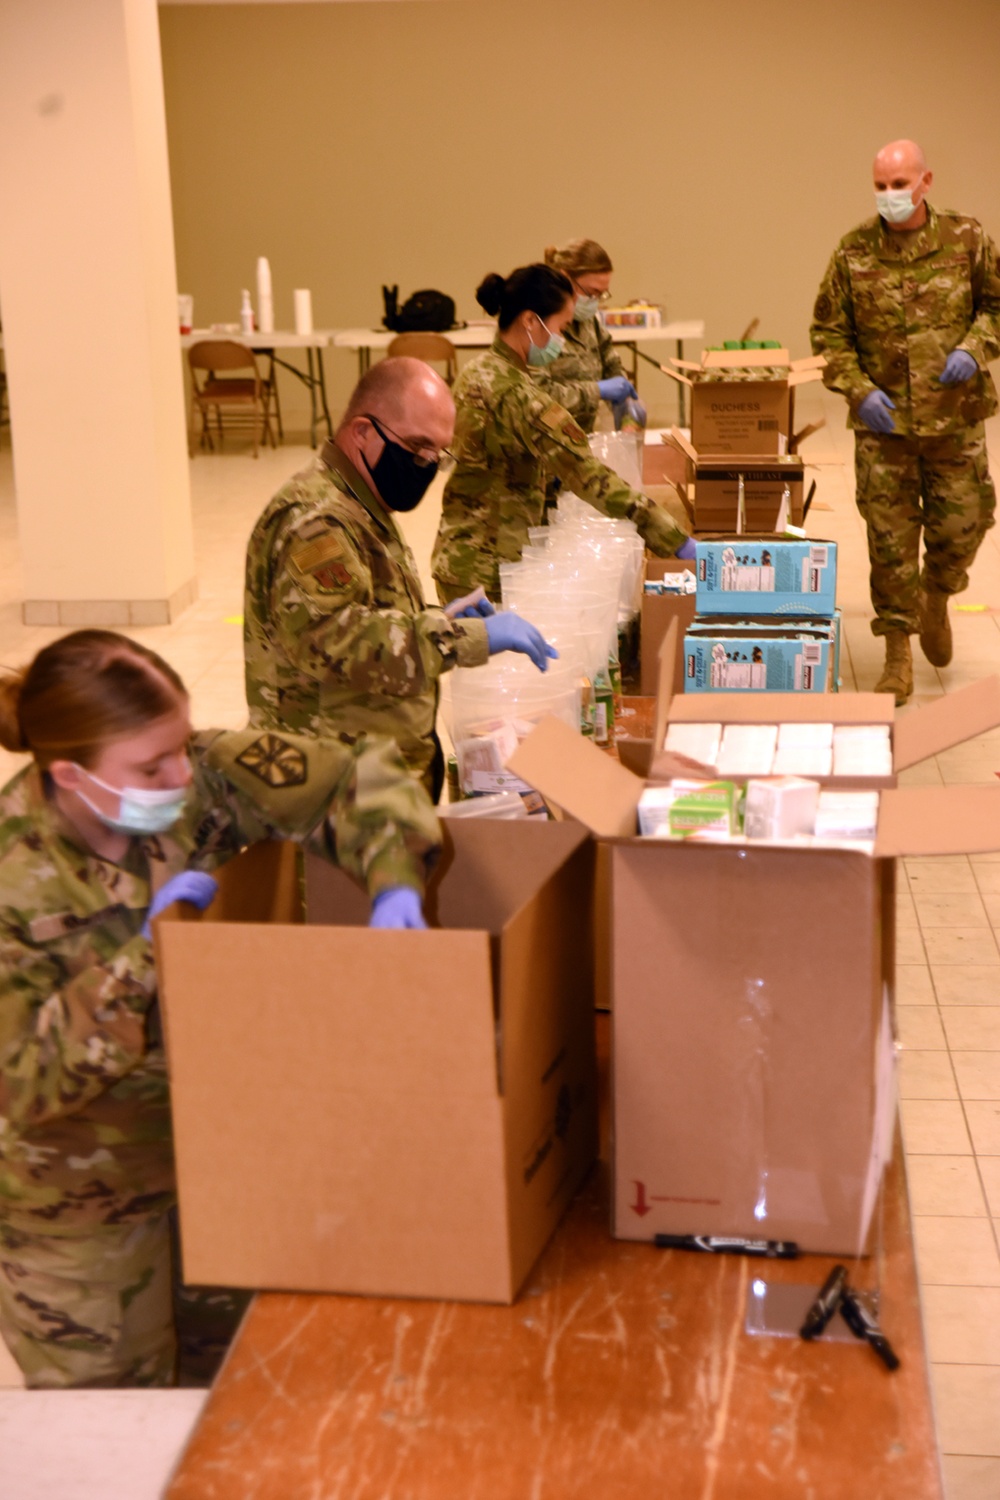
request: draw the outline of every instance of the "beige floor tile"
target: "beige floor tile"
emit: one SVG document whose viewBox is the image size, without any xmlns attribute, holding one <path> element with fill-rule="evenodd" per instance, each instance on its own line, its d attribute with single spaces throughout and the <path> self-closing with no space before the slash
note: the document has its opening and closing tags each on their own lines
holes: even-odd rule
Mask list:
<svg viewBox="0 0 1000 1500">
<path fill-rule="evenodd" d="M 949 1006 L 942 1018 L 948 1045 L 954 1050 L 967 1050 L 1000 1051 L 1000 1006 L 995 1008 L 978 1006 Z"/>
<path fill-rule="evenodd" d="M 967 859 L 963 857 L 942 857 L 938 859 L 916 859 L 905 862 L 911 893 L 915 896 L 919 894 L 976 894 L 977 888 L 975 877 Z"/>
<path fill-rule="evenodd" d="M 931 969 L 932 980 L 938 1003 L 942 1006 L 1000 1005 L 1000 972 L 994 966 L 968 965 L 935 967 Z"/>
<path fill-rule="evenodd" d="M 898 1006 L 918 1005 L 922 1006 L 932 1004 L 935 1000 L 935 993 L 931 980 L 930 969 L 925 963 L 914 965 L 896 964 L 896 1000 Z M 1000 1004 L 1000 976 L 997 976 L 998 1002 Z"/>
<path fill-rule="evenodd" d="M 974 1157 L 969 1156 L 919 1155 L 908 1154 L 906 1163 L 912 1213 L 918 1215 L 973 1217 L 986 1217 L 986 1205 Z M 1000 1203 L 996 1203 L 994 1212 L 1000 1213 Z"/>
<path fill-rule="evenodd" d="M 899 1091 L 901 1099 L 918 1100 L 949 1100 L 958 1098 L 958 1092 L 949 1054 L 942 1051 L 920 1051 L 904 1050 L 899 1059 Z"/>
<path fill-rule="evenodd" d="M 959 1219 L 951 1217 L 915 1216 L 913 1222 L 919 1272 L 922 1284 L 985 1286 L 1000 1286 L 1000 1257 L 991 1222 L 984 1218 Z"/>
<path fill-rule="evenodd" d="M 988 1101 L 968 1100 L 962 1104 L 974 1150 L 979 1155 L 995 1155 L 1000 1157 L 1000 1101 Z"/>
<path fill-rule="evenodd" d="M 977 893 L 918 893 L 914 898 L 914 906 L 922 929 L 937 928 L 980 928 L 990 926 L 983 900 Z"/>
<path fill-rule="evenodd" d="M 923 940 L 929 962 L 933 965 L 1000 965 L 1000 954 L 991 930 L 980 928 L 955 927 L 923 928 Z"/>
<path fill-rule="evenodd" d="M 995 928 L 1000 926 L 1000 890 L 993 892 L 988 891 L 983 894 L 983 904 L 990 924 Z M 995 870 L 1000 870 L 1000 867 L 990 867 Z"/>
<path fill-rule="evenodd" d="M 939 1010 L 935 1005 L 920 1005 L 898 1004 L 896 1011 L 897 1037 L 902 1048 L 927 1051 L 945 1049 L 947 1044 Z"/>
<path fill-rule="evenodd" d="M 906 1152 L 918 1155 L 959 1155 L 972 1152 L 972 1147 L 962 1104 L 956 1099 L 910 1098 L 903 1096 L 900 1101 L 900 1114 Z"/>
<path fill-rule="evenodd" d="M 949 1453 L 1000 1457 L 1000 1365 L 934 1363 L 932 1367 L 932 1380 L 941 1449 Z"/>
<path fill-rule="evenodd" d="M 995 895 L 1000 897 L 1000 861 L 987 861 L 977 858 L 973 863 L 973 869 L 979 890 L 985 896 Z"/>
<path fill-rule="evenodd" d="M 1000 1156 L 980 1155 L 976 1160 L 985 1190 L 989 1213 L 995 1218 L 1000 1217 Z"/>
<path fill-rule="evenodd" d="M 1000 1495 L 1000 1458 L 964 1455 L 944 1454 L 941 1459 L 945 1490 L 945 1500 L 997 1500 Z"/>
<path fill-rule="evenodd" d="M 900 786 L 912 786 L 939 785 L 943 784 L 942 776 L 935 758 L 930 759 L 900 772 L 897 779 Z"/>
<path fill-rule="evenodd" d="M 911 928 L 918 925 L 916 909 L 912 897 L 904 891 L 899 890 L 896 897 L 896 924 L 898 929 Z"/>
<path fill-rule="evenodd" d="M 921 1291 L 928 1356 L 933 1363 L 1000 1365 L 1000 1287 L 983 1288 L 925 1285 Z"/>
<path fill-rule="evenodd" d="M 927 962 L 923 939 L 920 930 L 916 927 L 899 929 L 896 934 L 896 963 L 902 965 L 917 965 Z"/>
<path fill-rule="evenodd" d="M 951 1055 L 960 1095 L 964 1100 L 1000 1100 L 1000 1053 L 977 1051 L 953 1051 Z M 940 1056 L 940 1054 L 927 1053 L 922 1056 Z"/>
</svg>

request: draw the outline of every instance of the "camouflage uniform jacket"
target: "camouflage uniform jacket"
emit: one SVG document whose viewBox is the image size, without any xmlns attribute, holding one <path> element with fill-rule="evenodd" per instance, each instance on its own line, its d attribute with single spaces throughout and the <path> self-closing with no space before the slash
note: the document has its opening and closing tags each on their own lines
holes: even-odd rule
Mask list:
<svg viewBox="0 0 1000 1500">
<path fill-rule="evenodd" d="M 918 230 L 901 233 L 885 228 L 878 216 L 846 235 L 834 253 L 816 299 L 811 335 L 813 352 L 826 355 L 825 385 L 848 398 L 850 427 L 864 427 L 856 412 L 861 402 L 874 388 L 882 389 L 896 404 L 895 428 L 901 436 L 944 436 L 977 424 L 997 411 L 997 395 L 986 365 L 1000 354 L 1000 278 L 995 247 L 976 220 L 928 206 L 928 222 Z M 977 361 L 979 372 L 963 384 L 945 387 L 937 381 L 949 353 L 957 347 L 966 351 Z"/>
<path fill-rule="evenodd" d="M 599 380 L 625 375 L 624 367 L 609 334 L 597 317 L 583 319 L 574 318 L 563 331 L 565 346 L 561 355 L 549 366 L 535 374 L 536 383 L 554 400 L 565 408 L 587 433 L 593 430 L 600 405 Z"/>
<path fill-rule="evenodd" d="M 246 567 L 245 622 L 246 691 L 251 724 L 339 738 L 350 744 L 365 733 L 394 736 L 412 772 L 422 774 L 432 761 L 440 674 L 455 666 L 480 666 L 489 654 L 484 620 L 450 621 L 440 608 L 426 606 L 413 556 L 391 517 L 340 450 L 328 441 L 318 460 L 282 488 L 259 518 L 250 541 Z"/>
<path fill-rule="evenodd" d="M 518 560 L 527 542 L 529 528 L 543 523 L 547 482 L 554 474 L 564 487 L 609 516 L 633 519 L 652 551 L 662 556 L 672 555 L 687 537 L 668 512 L 631 487 L 592 455 L 585 434 L 571 415 L 534 382 L 524 362 L 498 336 L 490 350 L 465 366 L 455 386 L 457 421 L 454 448 L 458 462 L 444 489 L 442 519 L 433 554 L 433 576 L 446 584 L 471 588 L 481 583 L 492 598 L 499 599 L 499 563 Z"/>
<path fill-rule="evenodd" d="M 21 1230 L 59 1235 L 90 1232 L 95 1226 L 121 1224 L 162 1213 L 173 1200 L 173 1164 L 167 1076 L 161 1040 L 151 942 L 140 934 L 153 890 L 184 868 L 213 869 L 251 842 L 285 833 L 337 862 L 374 892 L 399 884 L 422 887 L 424 862 L 438 842 L 438 826 L 426 794 L 408 773 L 391 740 L 371 741 L 356 751 L 335 743 L 253 732 L 200 732 L 191 743 L 194 783 L 182 819 L 167 836 L 134 838 L 121 865 L 110 863 L 84 848 L 72 827 L 46 795 L 42 776 L 33 765 L 19 772 L 0 793 L 0 1218 Z"/>
</svg>

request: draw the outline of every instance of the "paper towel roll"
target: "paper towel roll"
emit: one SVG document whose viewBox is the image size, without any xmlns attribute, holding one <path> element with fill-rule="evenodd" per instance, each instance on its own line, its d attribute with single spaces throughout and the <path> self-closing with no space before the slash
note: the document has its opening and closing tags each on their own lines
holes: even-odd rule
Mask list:
<svg viewBox="0 0 1000 1500">
<path fill-rule="evenodd" d="M 313 331 L 311 293 L 310 289 L 295 289 L 293 294 L 294 298 L 295 328 L 296 333 L 300 335 L 310 335 Z"/>
<path fill-rule="evenodd" d="M 258 318 L 259 330 L 263 332 L 273 332 L 274 328 L 271 273 L 267 257 L 260 256 L 257 263 Z"/>
</svg>

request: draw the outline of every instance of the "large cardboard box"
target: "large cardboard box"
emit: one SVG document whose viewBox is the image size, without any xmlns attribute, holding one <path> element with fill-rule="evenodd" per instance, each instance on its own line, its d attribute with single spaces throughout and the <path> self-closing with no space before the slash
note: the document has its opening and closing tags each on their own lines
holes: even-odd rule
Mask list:
<svg viewBox="0 0 1000 1500">
<path fill-rule="evenodd" d="M 828 692 L 835 688 L 835 633 L 832 621 L 807 622 L 774 617 L 782 628 L 760 628 L 748 622 L 730 620 L 726 617 L 696 620 L 686 633 L 683 646 L 685 691 L 698 693 L 741 692 Z"/>
<path fill-rule="evenodd" d="M 889 1150 L 894 1113 L 890 1020 L 894 985 L 894 857 L 1000 850 L 1000 787 L 885 787 L 874 849 L 756 844 L 749 841 L 691 843 L 636 837 L 636 809 L 645 781 L 546 720 L 516 752 L 516 772 L 596 834 L 608 847 L 612 954 L 613 1076 L 613 1228 L 619 1238 L 647 1239 L 657 1232 L 725 1234 L 797 1240 L 804 1250 L 852 1255 L 868 1247 L 881 1172 Z M 1000 723 L 1000 677 L 897 716 L 882 695 L 672 696 L 671 641 L 665 657 L 653 744 L 661 747 L 669 720 L 889 722 L 898 770 Z"/>
<path fill-rule="evenodd" d="M 794 391 L 799 385 L 821 379 L 825 361 L 821 355 L 792 361 L 786 349 L 733 351 L 704 351 L 700 364 L 675 359 L 662 370 L 689 388 L 691 407 L 691 442 L 701 456 L 728 454 L 771 456 L 789 453 L 816 427 L 794 431 Z"/>
<path fill-rule="evenodd" d="M 311 856 L 304 871 L 309 921 L 303 908 L 295 848 L 286 844 L 259 845 L 221 870 L 220 895 L 204 915 L 175 905 L 155 925 L 172 1086 L 185 1279 L 245 1287 L 512 1301 L 597 1154 L 592 952 L 588 940 L 594 856 L 584 829 L 570 824 L 471 820 L 444 825 L 444 854 L 428 897 L 430 932 L 368 930 L 368 899 L 336 869 Z"/>
<path fill-rule="evenodd" d="M 744 532 L 758 534 L 782 530 L 786 524 L 802 526 L 804 502 L 804 461 L 797 455 L 776 456 L 765 460 L 734 455 L 727 457 L 698 457 L 694 468 L 693 513 L 694 528 L 697 533 Z"/>
<path fill-rule="evenodd" d="M 697 540 L 696 546 L 697 614 L 783 614 L 833 617 L 836 607 L 837 542 L 818 539 L 795 540 L 767 535 L 762 537 L 747 535 Z"/>
</svg>

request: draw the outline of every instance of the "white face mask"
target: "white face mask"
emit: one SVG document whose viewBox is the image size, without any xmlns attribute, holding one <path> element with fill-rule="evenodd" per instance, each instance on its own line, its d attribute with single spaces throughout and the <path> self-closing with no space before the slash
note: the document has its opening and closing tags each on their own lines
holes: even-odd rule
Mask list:
<svg viewBox="0 0 1000 1500">
<path fill-rule="evenodd" d="M 911 217 L 919 206 L 921 200 L 914 202 L 912 192 L 908 190 L 889 190 L 884 192 L 876 191 L 875 196 L 878 212 L 881 217 L 891 224 L 903 223 Z"/>
<path fill-rule="evenodd" d="M 100 810 L 82 791 L 77 790 L 77 795 L 106 826 L 116 832 L 132 835 L 164 833 L 178 821 L 187 797 L 187 788 L 155 789 L 113 787 L 79 765 L 78 770 L 100 788 L 119 797 L 119 810 L 116 818 Z"/>
</svg>

